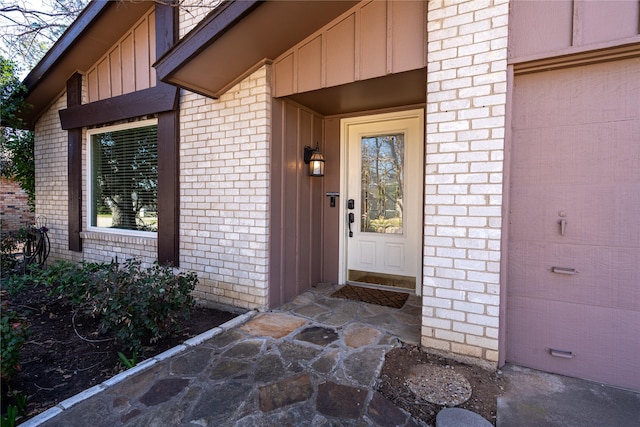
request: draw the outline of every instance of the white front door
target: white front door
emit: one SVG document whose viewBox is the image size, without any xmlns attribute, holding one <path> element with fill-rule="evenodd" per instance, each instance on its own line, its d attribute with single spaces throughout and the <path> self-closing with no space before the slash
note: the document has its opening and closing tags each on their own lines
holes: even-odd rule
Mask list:
<svg viewBox="0 0 640 427">
<path fill-rule="evenodd" d="M 420 290 L 423 198 L 423 145 L 424 137 L 423 110 L 413 110 L 404 112 L 383 114 L 342 120 L 342 193 L 347 197 L 341 197 L 343 223 L 342 244 L 344 257 L 341 283 L 356 282 L 398 287 L 416 291 Z"/>
</svg>

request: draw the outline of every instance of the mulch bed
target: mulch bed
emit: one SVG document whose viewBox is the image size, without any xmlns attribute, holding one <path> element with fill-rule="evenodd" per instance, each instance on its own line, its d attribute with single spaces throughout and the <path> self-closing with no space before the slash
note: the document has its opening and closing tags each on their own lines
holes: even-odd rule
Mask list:
<svg viewBox="0 0 640 427">
<path fill-rule="evenodd" d="M 98 325 L 95 319 L 74 314 L 66 307 L 49 297 L 44 289 L 32 287 L 9 299 L 12 310 L 19 312 L 29 324 L 29 340 L 22 349 L 20 369 L 10 381 L 10 388 L 27 396 L 27 417 L 19 420 L 21 422 L 36 415 L 70 397 L 104 381 L 125 370 L 118 358 L 119 350 L 131 357 L 109 337 L 96 334 Z M 183 319 L 178 333 L 154 343 L 149 343 L 144 349 L 144 353 L 136 356 L 138 363 L 182 343 L 186 340 L 221 324 L 237 316 L 233 313 L 200 307 L 192 309 L 190 319 Z M 7 385 L 2 381 L 2 414 L 6 413 L 6 406 L 12 403 L 12 399 L 6 397 Z"/>
</svg>

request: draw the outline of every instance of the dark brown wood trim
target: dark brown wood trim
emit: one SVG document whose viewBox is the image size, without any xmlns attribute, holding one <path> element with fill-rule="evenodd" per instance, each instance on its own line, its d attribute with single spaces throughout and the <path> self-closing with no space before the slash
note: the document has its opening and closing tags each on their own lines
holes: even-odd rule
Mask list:
<svg viewBox="0 0 640 427">
<path fill-rule="evenodd" d="M 69 250 L 77 252 L 82 252 L 82 241 L 80 237 L 80 233 L 82 229 L 82 128 L 75 128 L 68 131 L 68 243 Z M 67 82 L 67 107 L 73 107 L 81 104 L 82 94 L 82 75 L 76 72 Z"/>
<path fill-rule="evenodd" d="M 162 56 L 158 55 L 159 58 L 154 66 L 157 71 L 158 79 L 162 81 L 169 81 L 174 72 L 198 53 L 214 42 L 227 32 L 237 22 L 263 3 L 262 1 L 256 0 L 245 0 L 241 1 L 234 0 L 224 2 L 183 38 L 176 45 L 167 55 Z"/>
<path fill-rule="evenodd" d="M 156 36 L 156 43 L 155 47 L 156 51 L 156 57 L 159 57 L 165 54 L 178 40 L 178 28 L 179 22 L 178 7 L 172 6 L 168 4 L 156 3 L 155 8 Z"/>
<path fill-rule="evenodd" d="M 23 83 L 27 88 L 30 91 L 42 81 L 45 76 L 62 56 L 67 53 L 80 36 L 110 7 L 115 6 L 112 2 L 106 1 L 95 1 L 88 4 L 83 10 L 78 17 L 68 28 L 44 57 L 33 69 L 25 79 Z"/>
<path fill-rule="evenodd" d="M 70 106 L 66 109 L 59 111 L 62 129 L 69 129 L 89 127 L 131 118 L 144 116 L 177 109 L 178 101 L 178 88 L 164 83 L 159 83 L 155 87 L 119 96 L 82 105 Z"/>
<path fill-rule="evenodd" d="M 158 232 L 157 249 L 158 263 L 179 267 L 179 213 L 180 207 L 179 190 L 179 115 L 178 100 L 176 95 L 173 111 L 159 112 L 158 117 L 158 187 L 161 191 L 158 195 Z M 156 56 L 159 57 L 169 50 L 178 40 L 178 8 L 167 4 L 156 3 L 155 9 L 156 29 Z"/>
<path fill-rule="evenodd" d="M 160 190 L 158 196 L 158 238 L 157 245 L 159 264 L 168 264 L 179 268 L 179 210 L 180 206 L 179 197 L 179 152 L 178 148 L 179 132 L 179 111 L 159 113 L 158 118 L 158 186 Z"/>
</svg>

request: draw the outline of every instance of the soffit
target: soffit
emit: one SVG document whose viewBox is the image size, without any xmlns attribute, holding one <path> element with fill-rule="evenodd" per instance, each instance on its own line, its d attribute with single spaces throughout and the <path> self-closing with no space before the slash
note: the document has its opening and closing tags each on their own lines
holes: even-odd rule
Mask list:
<svg viewBox="0 0 640 427">
<path fill-rule="evenodd" d="M 291 95 L 288 98 L 325 116 L 340 115 L 363 111 L 369 111 L 418 104 L 424 104 L 426 100 L 426 68 L 419 69 L 372 79 L 364 80 L 338 86 Z"/>
<path fill-rule="evenodd" d="M 218 97 L 240 78 L 266 60 L 273 60 L 288 49 L 355 5 L 359 1 L 270 1 L 241 1 L 233 0 L 224 3 L 216 9 L 155 64 L 159 78 L 163 81 L 212 97 Z"/>
<path fill-rule="evenodd" d="M 128 2 L 96 1 L 89 4 L 81 14 L 60 38 L 23 81 L 28 91 L 26 102 L 32 106 L 30 110 L 23 115 L 28 127 L 32 129 L 37 119 L 44 111 L 66 88 L 66 82 L 76 71 L 84 72 L 109 50 L 120 37 L 152 7 L 153 3 L 145 2 Z"/>
</svg>

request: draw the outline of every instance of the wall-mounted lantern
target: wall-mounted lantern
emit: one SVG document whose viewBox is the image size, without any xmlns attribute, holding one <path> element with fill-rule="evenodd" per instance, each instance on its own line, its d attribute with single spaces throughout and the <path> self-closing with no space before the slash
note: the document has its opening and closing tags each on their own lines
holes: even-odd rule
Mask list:
<svg viewBox="0 0 640 427">
<path fill-rule="evenodd" d="M 309 176 L 318 177 L 324 176 L 324 171 L 325 161 L 323 155 L 320 153 L 318 144 L 317 142 L 315 149 L 308 146 L 304 146 L 304 162 L 309 165 Z"/>
</svg>

